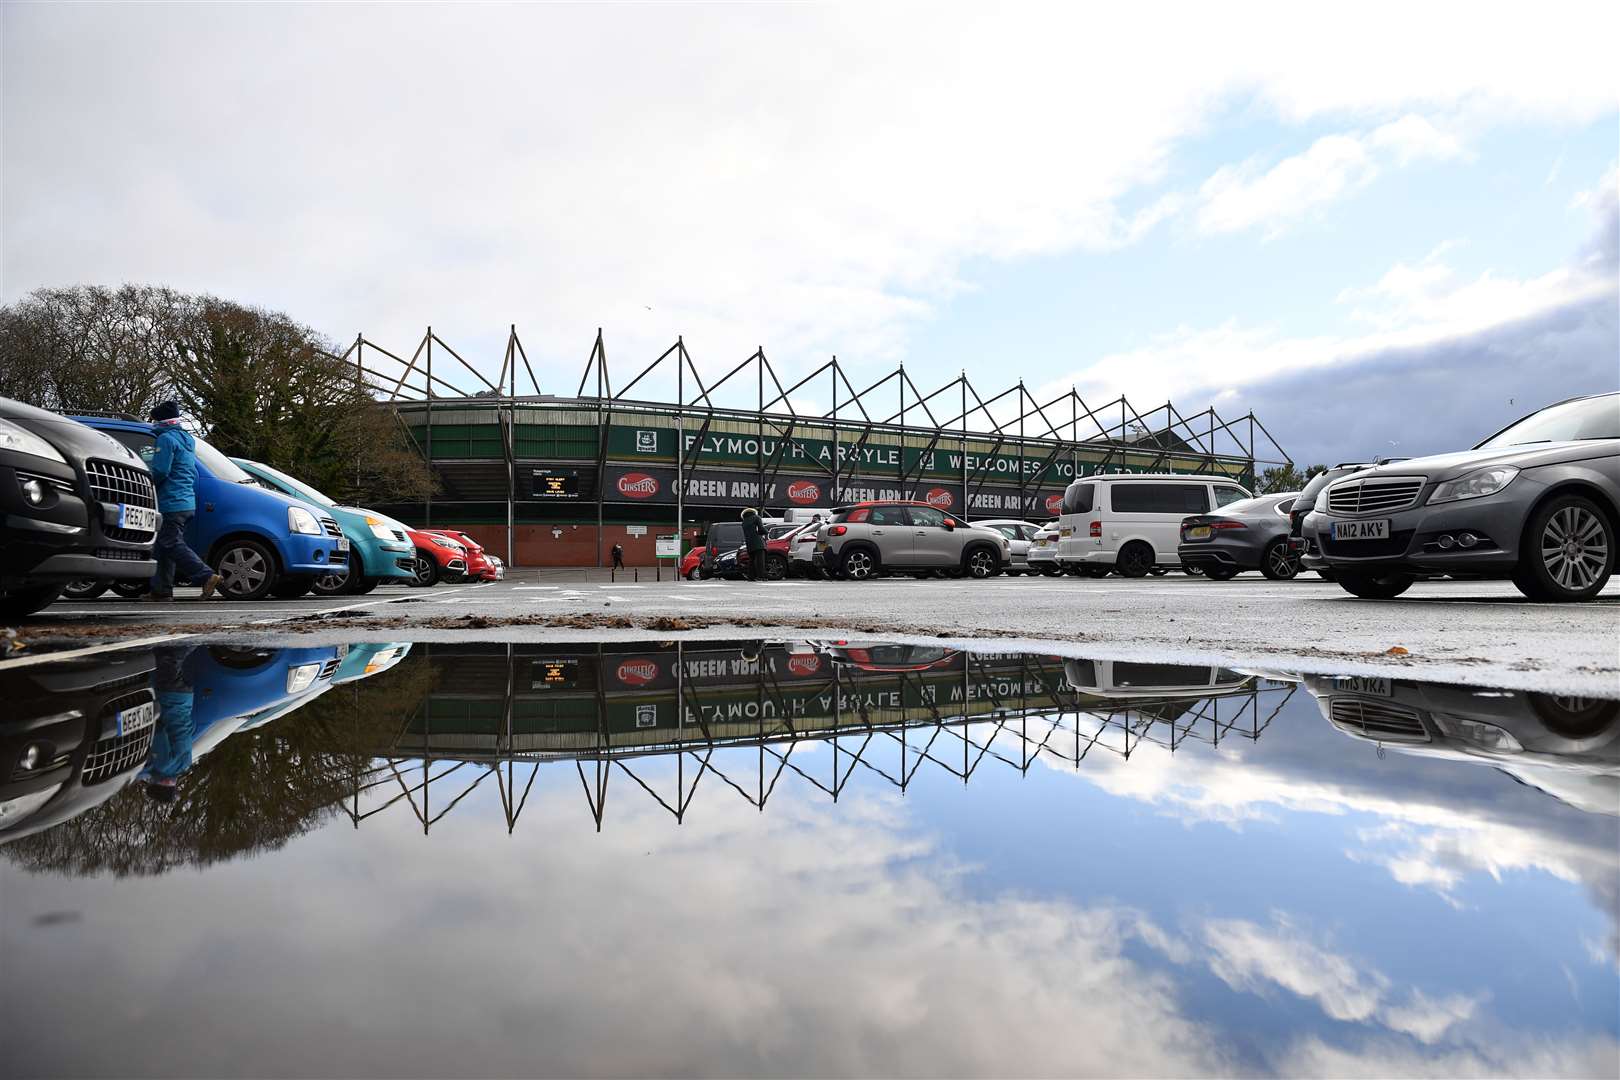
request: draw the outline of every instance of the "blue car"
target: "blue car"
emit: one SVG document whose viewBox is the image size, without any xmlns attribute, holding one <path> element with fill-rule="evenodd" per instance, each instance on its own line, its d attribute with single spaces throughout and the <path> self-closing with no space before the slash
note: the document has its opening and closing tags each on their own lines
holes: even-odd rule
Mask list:
<svg viewBox="0 0 1620 1080">
<path fill-rule="evenodd" d="M 317 578 L 313 591 L 321 595 L 370 592 L 379 582 L 412 583 L 416 580 L 416 548 L 402 523 L 370 510 L 340 505 L 316 488 L 272 467 L 243 458 L 231 458 L 232 462 L 266 486 L 321 508 L 337 520 L 351 546 L 348 565 L 336 564 L 327 574 Z"/>
<path fill-rule="evenodd" d="M 230 599 L 293 598 L 308 593 L 319 575 L 329 572 L 332 565 L 347 566 L 350 545 L 336 520 L 319 507 L 266 488 L 201 438 L 196 440 L 196 512 L 186 530 L 186 543 L 223 577 L 221 591 Z M 73 418 L 114 438 L 148 461 L 155 449 L 156 426 L 131 419 L 82 416 Z"/>
</svg>

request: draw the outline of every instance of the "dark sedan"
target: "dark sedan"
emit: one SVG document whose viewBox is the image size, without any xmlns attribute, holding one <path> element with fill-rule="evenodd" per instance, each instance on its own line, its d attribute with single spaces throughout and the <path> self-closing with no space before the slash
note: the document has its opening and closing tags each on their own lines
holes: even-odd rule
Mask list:
<svg viewBox="0 0 1620 1080">
<path fill-rule="evenodd" d="M 1211 580 L 1227 580 L 1244 571 L 1257 570 L 1270 580 L 1291 580 L 1299 571 L 1298 558 L 1289 541 L 1290 525 L 1289 512 L 1300 493 L 1291 492 L 1266 495 L 1230 503 L 1210 513 L 1186 517 L 1181 524 L 1178 553 L 1183 565 L 1200 569 Z"/>
</svg>

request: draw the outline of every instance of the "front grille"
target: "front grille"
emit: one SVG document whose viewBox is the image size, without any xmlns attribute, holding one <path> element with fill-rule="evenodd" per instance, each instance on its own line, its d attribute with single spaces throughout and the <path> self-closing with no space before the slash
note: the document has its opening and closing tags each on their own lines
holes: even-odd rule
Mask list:
<svg viewBox="0 0 1620 1080">
<path fill-rule="evenodd" d="M 1394 558 L 1405 554 L 1416 530 L 1404 530 L 1392 533 L 1388 539 L 1342 541 L 1333 539 L 1328 533 L 1322 533 L 1319 538 L 1321 551 L 1327 555 L 1348 558 Z"/>
<path fill-rule="evenodd" d="M 1362 737 L 1375 741 L 1417 743 L 1428 742 L 1429 738 L 1417 711 L 1389 703 L 1361 698 L 1333 698 L 1330 703 L 1330 718 L 1336 725 Z"/>
<path fill-rule="evenodd" d="M 337 522 L 332 518 L 328 517 L 321 517 L 321 523 L 327 535 L 333 538 L 340 538 L 342 534 L 341 528 Z"/>
<path fill-rule="evenodd" d="M 97 548 L 94 553 L 97 558 L 109 560 L 132 561 L 141 561 L 151 558 L 151 553 L 141 550 L 127 549 Z M 112 533 L 127 532 L 131 530 L 110 529 L 106 530 Z"/>
<path fill-rule="evenodd" d="M 336 659 L 332 659 L 325 662 L 318 676 L 318 680 L 323 681 L 331 679 L 337 671 L 341 662 Z"/>
<path fill-rule="evenodd" d="M 92 786 L 122 774 L 145 760 L 154 734 L 154 728 L 147 728 L 142 731 L 100 740 L 87 759 L 83 775 L 84 786 Z"/>
<path fill-rule="evenodd" d="M 1415 503 L 1425 484 L 1423 477 L 1373 477 L 1365 479 L 1350 479 L 1334 485 L 1328 492 L 1328 508 L 1331 513 L 1343 515 L 1359 515 L 1394 512 L 1407 508 Z"/>
<path fill-rule="evenodd" d="M 127 504 L 156 510 L 157 506 L 155 491 L 148 471 L 130 466 L 97 460 L 88 460 L 85 466 L 93 497 L 99 502 L 108 505 Z M 133 542 L 144 542 L 152 538 L 153 532 L 108 526 L 104 530 L 109 538 Z"/>
</svg>

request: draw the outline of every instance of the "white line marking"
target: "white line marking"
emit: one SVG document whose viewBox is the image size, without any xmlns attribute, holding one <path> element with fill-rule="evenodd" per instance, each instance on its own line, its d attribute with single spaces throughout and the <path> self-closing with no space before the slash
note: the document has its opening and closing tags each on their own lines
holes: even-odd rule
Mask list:
<svg viewBox="0 0 1620 1080">
<path fill-rule="evenodd" d="M 197 636 L 192 634 L 168 634 L 116 642 L 64 651 L 43 653 L 0 661 L 0 670 L 53 662 L 98 654 L 104 652 L 135 648 Z"/>
</svg>

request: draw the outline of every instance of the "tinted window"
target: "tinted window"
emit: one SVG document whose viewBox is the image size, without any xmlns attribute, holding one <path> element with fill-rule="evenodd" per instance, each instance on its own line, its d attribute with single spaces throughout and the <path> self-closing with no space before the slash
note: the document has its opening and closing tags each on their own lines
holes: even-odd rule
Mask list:
<svg viewBox="0 0 1620 1080">
<path fill-rule="evenodd" d="M 215 478 L 227 483 L 257 484 L 257 481 L 224 455 L 203 440 L 195 439 L 195 456 L 198 462 L 202 466 Z"/>
<path fill-rule="evenodd" d="M 921 527 L 943 528 L 946 518 L 945 514 L 940 510 L 930 507 L 911 507 L 909 511 L 910 520 L 912 524 Z"/>
<path fill-rule="evenodd" d="M 1206 512 L 1209 508 L 1207 486 L 1195 483 L 1120 483 L 1111 485 L 1110 494 L 1112 511 L 1116 513 L 1146 513 L 1191 514 Z"/>
<path fill-rule="evenodd" d="M 1215 505 L 1219 507 L 1226 506 L 1251 497 L 1240 488 L 1224 485 L 1215 485 L 1214 490 Z"/>
<path fill-rule="evenodd" d="M 1282 515 L 1288 515 L 1291 511 L 1294 505 L 1295 500 L 1291 498 L 1279 501 L 1274 511 Z"/>
<path fill-rule="evenodd" d="M 1091 512 L 1093 504 L 1095 485 L 1090 483 L 1074 483 L 1065 492 L 1061 512 L 1065 514 L 1082 514 Z"/>
<path fill-rule="evenodd" d="M 1609 394 L 1601 397 L 1568 402 L 1546 408 L 1519 421 L 1481 444 L 1479 448 L 1500 448 L 1535 443 L 1620 438 L 1620 395 Z"/>
<path fill-rule="evenodd" d="M 721 523 L 711 526 L 708 535 L 708 546 L 715 547 L 733 547 L 742 545 L 742 528 L 740 523 Z"/>
<path fill-rule="evenodd" d="M 1193 686 L 1208 686 L 1210 681 L 1211 669 L 1207 667 L 1178 665 L 1158 663 L 1116 662 L 1113 667 L 1113 681 L 1118 687 Z"/>
<path fill-rule="evenodd" d="M 906 508 L 897 506 L 879 506 L 871 508 L 866 521 L 875 526 L 902 526 L 907 523 Z M 942 514 L 941 520 L 932 524 L 942 524 Z"/>
<path fill-rule="evenodd" d="M 112 437 L 138 455 L 150 458 L 150 453 L 155 447 L 155 437 L 147 433 L 120 429 L 96 429 L 107 435 Z"/>
</svg>

